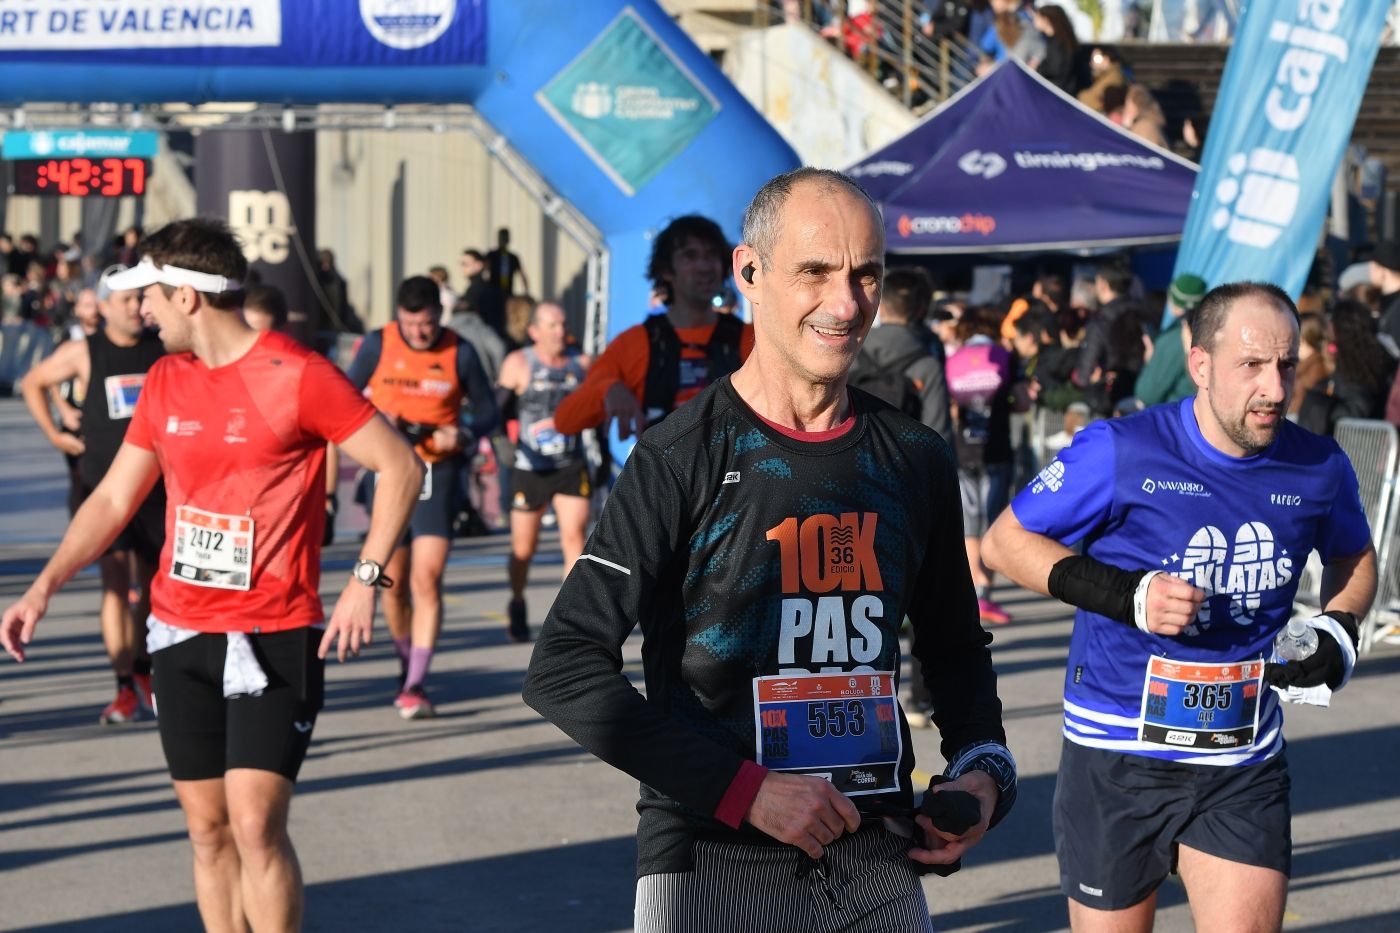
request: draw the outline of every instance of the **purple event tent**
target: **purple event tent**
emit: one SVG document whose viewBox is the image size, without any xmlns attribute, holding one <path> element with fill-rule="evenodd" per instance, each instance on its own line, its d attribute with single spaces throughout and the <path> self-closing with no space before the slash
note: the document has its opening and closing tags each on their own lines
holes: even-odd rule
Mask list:
<svg viewBox="0 0 1400 933">
<path fill-rule="evenodd" d="M 905 135 L 847 169 L 883 208 L 889 253 L 922 254 L 1099 249 L 1174 242 L 1180 239 L 1197 171 L 1196 165 L 1134 136 L 1069 97 L 1014 59 L 1008 59 L 948 100 Z"/>
</svg>

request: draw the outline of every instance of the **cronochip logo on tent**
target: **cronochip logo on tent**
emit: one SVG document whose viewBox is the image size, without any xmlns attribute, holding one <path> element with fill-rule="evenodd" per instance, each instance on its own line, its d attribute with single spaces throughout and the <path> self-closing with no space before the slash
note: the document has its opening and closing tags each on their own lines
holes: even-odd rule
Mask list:
<svg viewBox="0 0 1400 933">
<path fill-rule="evenodd" d="M 456 7 L 456 0 L 359 0 L 360 14 L 366 28 L 380 42 L 395 49 L 414 49 L 428 45 L 440 37 L 452 23 Z"/>
<path fill-rule="evenodd" d="M 901 215 L 897 222 L 897 229 L 902 238 L 914 235 L 949 235 L 976 234 L 989 237 L 995 230 L 997 225 L 994 215 L 967 213 L 960 216 L 919 216 Z"/>
<path fill-rule="evenodd" d="M 632 9 L 626 8 L 584 51 L 535 94 L 536 100 L 601 169 L 626 193 L 632 195 L 689 145 L 719 111 L 718 101 Z"/>
</svg>

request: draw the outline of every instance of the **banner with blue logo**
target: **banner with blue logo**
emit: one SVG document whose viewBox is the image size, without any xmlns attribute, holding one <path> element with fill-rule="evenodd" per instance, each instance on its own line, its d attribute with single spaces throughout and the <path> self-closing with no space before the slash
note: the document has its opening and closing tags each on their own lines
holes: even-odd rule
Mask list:
<svg viewBox="0 0 1400 933">
<path fill-rule="evenodd" d="M 536 100 L 621 190 L 630 196 L 657 174 L 705 128 L 721 109 L 718 100 L 629 6 L 590 44 L 536 93 Z"/>
<path fill-rule="evenodd" d="M 1315 252 L 1336 169 L 1350 137 L 1391 4 L 1388 0 L 1302 0 L 1296 4 L 1253 0 L 1245 10 L 1225 68 L 1174 272 L 1199 274 L 1211 285 L 1250 279 L 1275 283 L 1296 297 L 1301 293 Z"/>
<path fill-rule="evenodd" d="M 486 59 L 486 0 L 27 0 L 0 4 L 0 62 L 15 61 L 169 65 L 221 65 L 313 67 L 475 65 Z"/>
</svg>

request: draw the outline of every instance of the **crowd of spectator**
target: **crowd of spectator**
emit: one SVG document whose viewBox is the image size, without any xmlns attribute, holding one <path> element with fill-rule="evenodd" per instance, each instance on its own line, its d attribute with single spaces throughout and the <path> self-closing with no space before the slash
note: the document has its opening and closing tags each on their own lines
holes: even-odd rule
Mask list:
<svg viewBox="0 0 1400 933">
<path fill-rule="evenodd" d="M 1132 69 L 1114 47 L 1082 44 L 1067 6 L 1051 3 L 1037 5 L 1030 0 L 919 0 L 915 20 L 920 39 L 935 41 L 951 38 L 953 50 L 969 71 L 981 74 L 1010 57 L 1019 60 L 1062 91 L 1147 142 L 1176 151 L 1189 158 L 1198 159 L 1202 147 L 1201 130 L 1188 118 L 1176 135 L 1169 134 L 1167 117 L 1150 89 L 1134 80 Z M 902 59 L 903 38 L 883 26 L 874 0 L 800 2 L 788 0 L 783 4 L 789 20 L 799 21 L 806 12 L 819 32 L 865 66 L 873 63 L 875 74 L 892 88 L 901 85 L 894 63 Z M 915 105 L 928 101 L 926 90 L 916 82 Z"/>
<path fill-rule="evenodd" d="M 7 324 L 25 322 L 62 331 L 75 323 L 75 310 L 81 290 L 95 286 L 104 269 L 115 263 L 133 264 L 135 244 L 140 239 L 140 229 L 132 227 L 98 249 L 86 251 L 81 234 L 75 234 L 71 242 L 56 244 L 50 248 L 41 248 L 38 238 L 30 233 L 15 237 L 8 233 L 0 233 L 0 321 Z"/>
<path fill-rule="evenodd" d="M 880 331 L 890 324 L 922 334 L 928 354 L 912 361 L 892 352 L 870 362 L 903 370 L 922 402 L 917 416 L 948 439 L 960 464 L 969 559 L 986 622 L 1003 623 L 1009 615 L 991 600 L 992 578 L 980 562 L 979 534 L 1006 504 L 1008 491 L 1026 483 L 1091 420 L 1127 416 L 1152 405 L 1194 396 L 1197 388 L 1187 368 L 1192 316 L 1209 285 L 1197 275 L 1179 274 L 1165 292 L 1147 292 L 1122 260 L 1100 262 L 1093 275 L 1071 279 L 1054 271 L 1039 275 L 1027 292 L 993 303 L 973 304 L 957 294 L 936 294 L 919 268 L 894 268 L 888 274 L 901 295 L 888 319 L 885 305 L 868 345 L 884 346 Z M 1400 427 L 1400 243 L 1382 243 L 1369 261 L 1357 264 L 1330 295 L 1311 288 L 1301 298 L 1299 362 L 1289 416 L 1316 433 L 1331 435 L 1342 418 L 1386 419 Z M 925 314 L 910 314 L 904 309 L 919 280 L 928 297 Z M 939 392 L 929 391 L 930 368 L 946 381 Z M 948 408 L 930 411 L 932 398 Z"/>
<path fill-rule="evenodd" d="M 1094 277 L 1068 282 L 1059 274 L 1041 275 L 1027 294 L 994 305 L 972 306 L 952 295 L 934 303 L 929 325 L 946 358 L 950 358 L 976 329 L 958 325 L 969 316 L 996 321 L 996 337 L 1013 360 L 1007 389 L 1013 410 L 1049 409 L 1057 413 L 1074 410 L 1086 418 L 1119 417 L 1150 405 L 1191 396 L 1196 390 L 1185 365 L 1192 312 L 1209 287 L 1197 275 L 1179 275 L 1165 293 L 1147 293 L 1125 264 L 1108 260 L 1097 267 Z M 1300 297 L 1300 348 L 1291 416 L 1316 433 L 1332 434 L 1340 418 L 1386 419 L 1400 427 L 1400 338 L 1400 244 L 1384 243 L 1329 295 L 1311 287 Z"/>
</svg>

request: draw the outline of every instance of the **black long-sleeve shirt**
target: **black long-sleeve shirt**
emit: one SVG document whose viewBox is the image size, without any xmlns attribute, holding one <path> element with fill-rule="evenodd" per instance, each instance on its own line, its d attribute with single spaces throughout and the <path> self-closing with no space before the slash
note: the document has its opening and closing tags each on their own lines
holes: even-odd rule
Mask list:
<svg viewBox="0 0 1400 933">
<path fill-rule="evenodd" d="M 638 874 L 686 870 L 694 836 L 771 844 L 773 840 L 747 825 L 734 831 L 713 816 L 745 761 L 756 760 L 754 677 L 794 673 L 899 671 L 901 620 L 910 616 L 946 758 L 974 741 L 1004 741 L 995 677 L 964 552 L 956 468 L 947 444 L 933 431 L 871 396 L 852 390 L 856 423 L 843 436 L 821 441 L 794 440 L 763 422 L 740 400 L 726 376 L 641 438 L 580 560 L 566 580 L 545 622 L 527 675 L 524 699 L 585 748 L 641 781 Z M 622 675 L 622 644 L 638 624 L 644 636 L 645 697 Z M 895 800 L 910 802 L 913 761 L 907 724 L 899 714 L 902 749 Z"/>
</svg>

